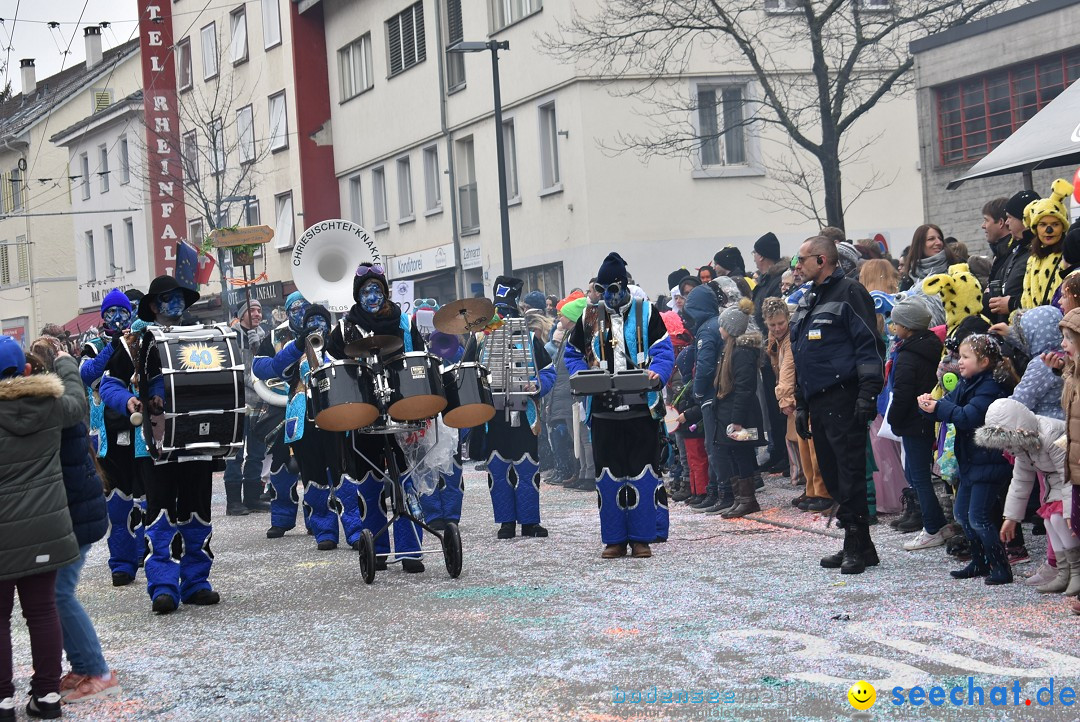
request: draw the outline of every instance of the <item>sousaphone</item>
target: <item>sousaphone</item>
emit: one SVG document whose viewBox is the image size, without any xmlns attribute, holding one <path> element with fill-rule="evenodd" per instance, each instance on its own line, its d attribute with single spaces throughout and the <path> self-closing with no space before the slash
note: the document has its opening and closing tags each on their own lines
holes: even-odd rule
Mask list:
<svg viewBox="0 0 1080 722">
<path fill-rule="evenodd" d="M 382 264 L 383 259 L 372 237 L 362 226 L 343 219 L 329 219 L 314 224 L 305 230 L 294 246 L 291 257 L 294 283 L 303 296 L 312 303 L 320 303 L 333 313 L 346 313 L 355 302 L 352 295 L 355 270 L 362 263 Z"/>
</svg>

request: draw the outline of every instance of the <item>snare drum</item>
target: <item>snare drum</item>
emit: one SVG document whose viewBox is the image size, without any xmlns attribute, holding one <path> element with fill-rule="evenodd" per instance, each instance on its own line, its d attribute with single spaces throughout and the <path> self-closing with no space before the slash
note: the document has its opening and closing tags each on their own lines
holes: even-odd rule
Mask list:
<svg viewBox="0 0 1080 722">
<path fill-rule="evenodd" d="M 445 396 L 438 357 L 425 352 L 409 352 L 395 356 L 387 361 L 384 370 L 391 392 L 388 413 L 395 420 L 412 421 L 436 417 L 448 404 Z"/>
<path fill-rule="evenodd" d="M 442 373 L 443 385 L 447 400 L 447 408 L 443 412 L 443 419 L 447 426 L 454 428 L 471 428 L 485 424 L 493 418 L 496 412 L 488 379 L 489 372 L 485 367 L 477 363 L 458 363 Z"/>
<path fill-rule="evenodd" d="M 236 332 L 223 325 L 201 326 L 164 328 L 149 326 L 142 336 L 143 351 L 147 369 L 139 369 L 142 380 L 140 395 L 145 404 L 150 395 L 149 382 L 159 362 L 164 384 L 163 398 L 164 408 L 161 414 L 145 413 L 142 428 L 150 456 L 157 461 L 173 461 L 183 457 L 229 456 L 242 447 L 246 409 L 243 362 L 236 341 Z"/>
<path fill-rule="evenodd" d="M 355 430 L 373 423 L 379 415 L 379 409 L 375 402 L 376 397 L 372 377 L 367 367 L 354 360 L 336 360 L 324 364 L 310 374 L 309 392 L 316 425 L 322 429 L 334 432 Z"/>
</svg>

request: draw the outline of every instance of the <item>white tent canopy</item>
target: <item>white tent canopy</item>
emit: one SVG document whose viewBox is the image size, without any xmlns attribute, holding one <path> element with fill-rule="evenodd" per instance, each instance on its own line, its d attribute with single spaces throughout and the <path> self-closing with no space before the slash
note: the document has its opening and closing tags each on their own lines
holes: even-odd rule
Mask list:
<svg viewBox="0 0 1080 722">
<path fill-rule="evenodd" d="M 1080 80 L 1066 89 L 986 156 L 977 162 L 965 175 L 950 182 L 947 187 L 951 191 L 971 179 L 1023 172 L 1029 173 L 1033 170 L 1080 164 Z"/>
</svg>

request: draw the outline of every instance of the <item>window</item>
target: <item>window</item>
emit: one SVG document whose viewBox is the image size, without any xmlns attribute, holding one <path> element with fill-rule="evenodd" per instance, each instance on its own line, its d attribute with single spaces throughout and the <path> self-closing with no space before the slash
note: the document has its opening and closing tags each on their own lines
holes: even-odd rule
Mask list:
<svg viewBox="0 0 1080 722">
<path fill-rule="evenodd" d="M 241 7 L 230 14 L 231 37 L 230 46 L 230 59 L 233 65 L 236 65 L 247 61 L 248 57 L 247 26 L 245 7 Z"/>
<path fill-rule="evenodd" d="M 95 251 L 93 231 L 85 231 L 85 246 L 87 269 L 87 280 L 92 282 L 97 280 Z"/>
<path fill-rule="evenodd" d="M 371 42 L 370 33 L 367 33 L 340 50 L 338 54 L 339 58 L 340 92 L 342 101 L 350 99 L 373 86 L 371 55 Z"/>
<path fill-rule="evenodd" d="M 192 63 L 190 39 L 186 37 L 176 44 L 175 53 L 176 71 L 179 91 L 186 90 L 191 88 L 193 83 L 192 78 Z"/>
<path fill-rule="evenodd" d="M 263 27 L 263 35 L 264 49 L 269 49 L 281 43 L 281 24 L 278 0 L 261 0 L 261 4 Z"/>
<path fill-rule="evenodd" d="M 289 144 L 285 92 L 282 91 L 269 97 L 270 139 L 270 150 L 276 150 L 287 148 Z"/>
<path fill-rule="evenodd" d="M 437 146 L 433 145 L 423 149 L 423 159 L 424 169 L 426 210 L 429 214 L 436 211 L 441 211 L 442 206 L 441 195 L 441 175 L 439 166 Z"/>
<path fill-rule="evenodd" d="M 542 190 L 557 188 L 560 182 L 560 175 L 558 151 L 558 133 L 554 101 L 539 107 L 540 131 L 541 174 Z"/>
<path fill-rule="evenodd" d="M 82 199 L 86 200 L 90 198 L 89 172 L 89 162 L 87 153 L 82 153 L 80 156 L 82 183 Z"/>
<path fill-rule="evenodd" d="M 105 242 L 107 254 L 107 270 L 106 277 L 111 278 L 115 276 L 115 271 L 122 270 L 115 263 L 116 259 L 114 241 L 113 230 L 111 225 L 105 225 L 104 230 Z"/>
<path fill-rule="evenodd" d="M 126 249 L 126 257 L 125 270 L 132 273 L 136 268 L 136 253 L 134 227 L 132 217 L 123 219 Z M 199 239 L 200 244 L 202 239 Z"/>
<path fill-rule="evenodd" d="M 249 226 L 261 225 L 261 214 L 259 202 L 256 200 L 249 200 L 245 206 L 245 224 Z"/>
<path fill-rule="evenodd" d="M 503 122 L 503 133 L 502 137 L 504 148 L 504 152 L 506 183 L 508 201 L 520 200 L 520 195 L 516 154 L 516 136 L 513 119 Z"/>
<path fill-rule="evenodd" d="M 275 196 L 275 230 L 276 248 L 281 249 L 289 249 L 295 244 L 293 201 L 291 191 Z"/>
<path fill-rule="evenodd" d="M 423 3 L 419 2 L 386 21 L 388 41 L 389 75 L 393 76 L 425 60 L 426 54 L 424 31 Z"/>
<path fill-rule="evenodd" d="M 364 226 L 363 215 L 362 190 L 361 177 L 359 174 L 349 178 L 349 193 L 350 215 L 352 221 L 359 225 Z"/>
<path fill-rule="evenodd" d="M 9 179 L 12 198 L 12 211 L 18 211 L 24 210 L 24 184 L 22 172 L 16 168 L 12 171 Z"/>
<path fill-rule="evenodd" d="M 479 232 L 478 194 L 476 182 L 473 139 L 470 137 L 456 141 L 455 145 L 460 183 L 457 190 L 459 203 L 461 230 L 462 234 Z"/>
<path fill-rule="evenodd" d="M 183 135 L 182 140 L 182 153 L 184 164 L 184 172 L 188 181 L 194 182 L 199 180 L 199 155 L 196 131 L 192 131 Z"/>
<path fill-rule="evenodd" d="M 456 42 L 461 42 L 464 38 L 461 10 L 461 0 L 446 0 L 447 14 L 447 47 L 453 46 Z M 446 52 L 447 88 L 452 91 L 464 86 L 466 79 L 463 53 L 454 53 Z"/>
<path fill-rule="evenodd" d="M 375 225 L 373 230 L 379 230 L 388 226 L 387 204 L 385 182 L 385 171 L 383 167 L 379 167 L 372 170 L 372 187 L 374 199 L 374 219 Z"/>
<path fill-rule="evenodd" d="M 7 286 L 12 283 L 9 256 L 9 244 L 5 241 L 0 241 L 0 286 Z"/>
<path fill-rule="evenodd" d="M 226 164 L 226 155 L 224 133 L 221 119 L 212 121 L 210 129 L 211 136 L 210 140 L 212 151 L 212 174 L 218 174 L 224 171 Z"/>
<path fill-rule="evenodd" d="M 764 0 L 764 9 L 768 12 L 793 12 L 798 10 L 804 5 L 803 0 Z"/>
<path fill-rule="evenodd" d="M 201 29 L 202 62 L 203 66 L 203 74 L 204 80 L 208 80 L 214 77 L 218 74 L 218 53 L 217 48 L 216 25 L 214 22 Z"/>
<path fill-rule="evenodd" d="M 861 0 L 861 5 L 864 9 L 873 10 L 887 10 L 890 6 L 890 0 Z"/>
<path fill-rule="evenodd" d="M 1015 65 L 1010 68 L 937 88 L 936 96 L 939 154 L 940 162 L 946 164 L 971 162 L 986 155 L 1071 84 L 1080 78 L 1080 50 Z"/>
<path fill-rule="evenodd" d="M 122 136 L 118 144 L 120 168 L 120 184 L 128 184 L 130 180 L 130 170 L 129 145 L 126 136 Z"/>
<path fill-rule="evenodd" d="M 397 160 L 397 170 L 399 214 L 399 223 L 414 220 L 412 193 L 411 170 L 411 162 L 409 157 L 405 157 Z"/>
<path fill-rule="evenodd" d="M 195 220 L 188 223 L 188 239 L 191 244 L 197 247 L 202 245 L 205 236 L 203 222 L 202 220 Z"/>
<path fill-rule="evenodd" d="M 255 161 L 255 141 L 253 123 L 253 113 L 251 104 L 237 110 L 237 116 L 236 120 L 238 139 L 238 152 L 241 163 L 249 163 Z"/>
<path fill-rule="evenodd" d="M 495 25 L 494 30 L 499 30 L 529 15 L 542 9 L 542 0 L 492 0 L 492 15 Z"/>
<path fill-rule="evenodd" d="M 100 185 L 100 192 L 105 193 L 109 191 L 110 185 L 109 178 L 108 155 L 108 149 L 107 145 L 99 145 L 99 168 L 98 173 Z"/>
<path fill-rule="evenodd" d="M 698 137 L 700 144 L 700 162 L 702 167 L 715 166 L 747 165 L 746 138 L 746 127 L 744 115 L 744 86 L 713 86 L 699 85 L 697 89 Z"/>
</svg>

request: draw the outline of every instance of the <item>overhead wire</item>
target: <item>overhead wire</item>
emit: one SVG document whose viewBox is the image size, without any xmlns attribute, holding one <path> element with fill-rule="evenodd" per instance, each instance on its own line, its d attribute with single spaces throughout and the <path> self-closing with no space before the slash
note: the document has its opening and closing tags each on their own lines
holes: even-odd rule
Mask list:
<svg viewBox="0 0 1080 722">
<path fill-rule="evenodd" d="M 5 55 L 4 69 L 5 75 L 5 88 L 10 79 L 10 55 L 13 48 L 14 33 L 18 20 L 19 10 L 21 6 L 21 0 L 17 0 L 15 15 L 12 21 L 11 29 L 7 30 L 5 25 L 5 32 L 8 38 Z M 0 25 L 4 25 L 2 22 Z"/>
</svg>

